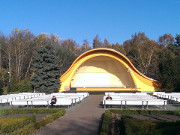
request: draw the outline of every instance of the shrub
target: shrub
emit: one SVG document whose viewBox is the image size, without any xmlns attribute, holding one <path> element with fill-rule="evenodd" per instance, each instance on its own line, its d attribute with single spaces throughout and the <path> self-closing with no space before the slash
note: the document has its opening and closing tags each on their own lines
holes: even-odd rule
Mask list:
<svg viewBox="0 0 180 135">
<path fill-rule="evenodd" d="M 165 114 L 174 115 L 176 113 L 174 111 L 162 110 L 152 110 L 148 112 L 150 113 L 148 114 Z"/>
<path fill-rule="evenodd" d="M 44 126 L 49 123 L 53 122 L 56 119 L 64 115 L 66 111 L 65 110 L 65 109 L 40 109 L 42 110 L 38 109 L 34 109 L 34 111 L 42 113 L 45 112 L 43 113 L 53 113 L 52 115 L 48 116 L 43 119 L 32 124 L 30 124 L 23 128 L 17 131 L 10 134 L 11 135 L 26 135 L 33 134 L 35 131 L 36 130 Z M 46 110 L 46 112 L 44 111 Z"/>
<path fill-rule="evenodd" d="M 34 116 L 31 116 L 27 117 L 29 116 L 16 117 L 0 118 L 0 129 L 2 133 L 8 133 L 12 132 L 17 129 L 21 128 L 26 125 L 30 123 L 35 122 L 36 120 L 35 116 L 33 115 Z"/>
<path fill-rule="evenodd" d="M 110 109 L 110 112 L 114 113 L 123 114 L 163 114 L 176 115 L 180 115 L 180 110 L 173 111 L 165 110 L 124 110 Z"/>
<path fill-rule="evenodd" d="M 9 87 L 10 91 L 8 92 L 17 92 L 18 90 L 18 84 L 16 80 L 16 78 L 15 80 L 14 78 L 10 80 Z"/>
<path fill-rule="evenodd" d="M 0 116 L 5 115 L 9 114 L 8 113 L 7 109 L 3 108 L 1 108 L 0 111 Z"/>
<path fill-rule="evenodd" d="M 141 120 L 137 119 L 127 116 L 122 116 L 122 118 L 121 118 L 123 122 L 122 123 L 124 124 L 125 130 L 125 134 L 128 135 L 152 135 L 154 130 L 155 130 L 155 128 L 156 124 L 152 122 L 154 121 L 150 120 Z"/>
<path fill-rule="evenodd" d="M 126 135 L 158 135 L 175 135 L 179 133 L 180 133 L 180 121 L 159 121 L 145 120 L 141 120 L 137 119 L 127 116 L 123 116 L 122 119 L 124 127 L 124 131 Z"/>
<path fill-rule="evenodd" d="M 180 125 L 176 126 L 171 126 L 159 129 L 155 130 L 154 133 L 156 135 L 178 135 L 180 132 Z"/>
<path fill-rule="evenodd" d="M 102 126 L 101 130 L 100 135 L 108 135 L 109 129 L 110 113 L 110 110 L 107 110 L 104 115 L 103 119 Z"/>
<path fill-rule="evenodd" d="M 118 121 L 118 126 L 121 126 L 120 131 L 122 135 L 125 134 L 135 134 L 142 135 L 140 134 L 147 135 L 145 134 L 152 135 L 150 134 L 159 135 L 163 135 L 167 133 L 168 135 L 172 134 L 176 134 L 180 133 L 180 121 L 159 121 L 145 120 L 141 120 L 137 119 L 127 116 L 122 116 L 121 120 Z M 112 110 L 107 110 L 104 115 L 101 130 L 100 135 L 107 135 L 109 131 L 110 114 L 112 113 L 119 114 L 163 114 L 176 115 L 180 115 L 180 110 L 173 111 L 161 110 L 124 110 L 110 109 Z M 173 133 L 171 132 L 174 130 L 175 130 Z"/>
<path fill-rule="evenodd" d="M 37 128 L 34 128 L 38 126 L 36 125 L 39 123 L 36 122 L 31 124 L 30 124 L 23 128 L 17 131 L 10 134 L 11 135 L 28 135 L 34 133 Z M 38 127 L 38 129 L 39 129 L 39 128 Z"/>
<path fill-rule="evenodd" d="M 176 126 L 180 126 L 180 121 L 167 121 L 169 122 L 165 121 L 157 121 L 156 123 L 157 127 L 156 125 L 157 129 L 164 128 L 166 128 Z"/>
<path fill-rule="evenodd" d="M 19 84 L 19 91 L 22 92 L 32 92 L 33 90 L 33 88 L 29 79 L 24 79 L 26 80 L 22 80 Z"/>
<path fill-rule="evenodd" d="M 63 109 L 44 109 L 38 108 L 40 109 L 7 109 L 6 111 L 6 115 L 18 114 L 22 114 L 35 113 L 41 114 L 42 112 L 42 114 L 45 113 L 49 113 L 50 114 L 55 113 Z"/>
<path fill-rule="evenodd" d="M 45 126 L 47 124 L 52 122 L 56 119 L 64 115 L 65 114 L 65 110 L 63 109 L 57 112 L 52 114 L 52 115 L 45 118 L 39 121 L 40 126 Z"/>
<path fill-rule="evenodd" d="M 127 114 L 131 113 L 136 114 L 138 113 L 138 110 L 123 110 L 111 109 L 110 112 L 114 113 L 123 114 Z"/>
</svg>

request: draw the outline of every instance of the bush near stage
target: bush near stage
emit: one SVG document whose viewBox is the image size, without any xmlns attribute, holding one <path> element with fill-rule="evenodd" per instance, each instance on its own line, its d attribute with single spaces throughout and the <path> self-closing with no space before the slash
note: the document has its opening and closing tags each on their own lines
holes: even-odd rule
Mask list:
<svg viewBox="0 0 180 135">
<path fill-rule="evenodd" d="M 0 118 L 0 123 L 4 123 L 2 124 L 0 124 L 0 131 L 3 133 L 8 133 L 11 135 L 19 135 L 19 134 L 23 135 L 27 135 L 32 134 L 38 129 L 44 126 L 49 123 L 53 122 L 56 119 L 64 115 L 66 111 L 64 110 L 66 109 L 6 109 L 8 110 L 4 110 L 3 113 L 0 113 L 0 116 L 5 115 L 22 114 L 34 114 L 33 116 L 29 117 L 25 116 L 21 117 L 14 117 Z M 44 113 L 48 114 L 46 113 L 52 114 L 38 121 L 36 121 L 35 116 L 35 114 L 39 114 L 38 113 L 42 114 Z M 9 121 L 10 122 L 5 122 L 5 121 Z M 17 129 L 16 131 L 14 130 Z M 14 124 L 15 123 L 17 124 Z M 8 125 L 10 126 L 7 126 Z"/>
<path fill-rule="evenodd" d="M 100 135 L 107 135 L 111 134 L 110 118 L 112 114 L 120 114 L 122 115 L 121 119 L 118 119 L 114 122 L 116 122 L 115 126 L 117 126 L 116 128 L 120 130 L 120 134 L 123 135 L 165 135 L 171 135 L 180 133 L 180 121 L 163 121 L 165 120 L 154 121 L 149 119 L 143 120 L 137 119 L 127 115 L 130 114 L 161 114 L 176 115 L 180 116 L 180 111 L 168 111 L 150 110 L 118 110 L 112 109 L 114 110 L 107 110 L 104 115 L 101 130 Z"/>
</svg>

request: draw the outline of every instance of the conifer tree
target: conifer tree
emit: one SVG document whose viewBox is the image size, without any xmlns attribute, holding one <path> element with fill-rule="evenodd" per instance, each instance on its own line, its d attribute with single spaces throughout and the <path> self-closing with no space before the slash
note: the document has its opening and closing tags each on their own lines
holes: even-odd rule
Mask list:
<svg viewBox="0 0 180 135">
<path fill-rule="evenodd" d="M 56 92 L 59 87 L 59 69 L 57 65 L 56 66 L 56 61 L 53 48 L 51 44 L 47 44 L 47 45 L 43 47 L 39 47 L 34 54 L 33 63 L 33 70 L 34 72 L 32 78 L 32 83 L 34 87 L 35 91 L 39 92 L 43 92 L 48 93 Z"/>
</svg>

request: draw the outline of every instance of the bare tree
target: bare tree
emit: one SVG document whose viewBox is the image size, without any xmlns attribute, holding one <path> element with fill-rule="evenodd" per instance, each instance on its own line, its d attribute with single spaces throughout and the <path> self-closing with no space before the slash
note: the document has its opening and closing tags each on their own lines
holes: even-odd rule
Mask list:
<svg viewBox="0 0 180 135">
<path fill-rule="evenodd" d="M 34 39 L 34 35 L 27 29 L 22 30 L 18 30 L 16 27 L 11 33 L 9 41 L 9 49 L 8 53 L 9 59 L 9 66 L 10 78 L 13 72 L 14 73 L 14 75 L 17 81 L 19 81 L 25 77 L 27 72 L 28 66 L 29 68 L 29 63 L 31 63 L 32 56 L 34 48 L 34 42 L 33 44 Z M 16 71 L 14 72 L 12 71 Z"/>
<path fill-rule="evenodd" d="M 152 68 L 150 67 L 154 64 L 151 63 L 158 61 L 158 58 L 156 57 L 156 53 L 158 46 L 157 42 L 153 40 L 150 40 L 147 36 L 146 38 L 145 33 L 140 33 L 132 35 L 132 39 L 125 41 L 123 45 L 127 54 L 126 55 L 133 63 L 137 69 L 141 72 L 146 75 L 149 75 L 151 71 Z M 156 67 L 153 68 L 157 69 Z M 156 66 L 158 66 L 157 64 Z"/>
</svg>

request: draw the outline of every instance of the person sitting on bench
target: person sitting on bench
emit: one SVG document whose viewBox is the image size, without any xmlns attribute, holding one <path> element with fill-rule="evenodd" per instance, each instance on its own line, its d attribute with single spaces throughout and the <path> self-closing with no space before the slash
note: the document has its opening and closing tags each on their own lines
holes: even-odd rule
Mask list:
<svg viewBox="0 0 180 135">
<path fill-rule="evenodd" d="M 55 103 L 56 105 L 57 100 L 55 96 L 53 96 L 51 100 L 51 104 L 50 102 L 51 106 L 52 109 Z"/>
<path fill-rule="evenodd" d="M 109 93 L 108 96 L 107 95 L 106 100 L 112 100 L 112 98 Z"/>
</svg>

